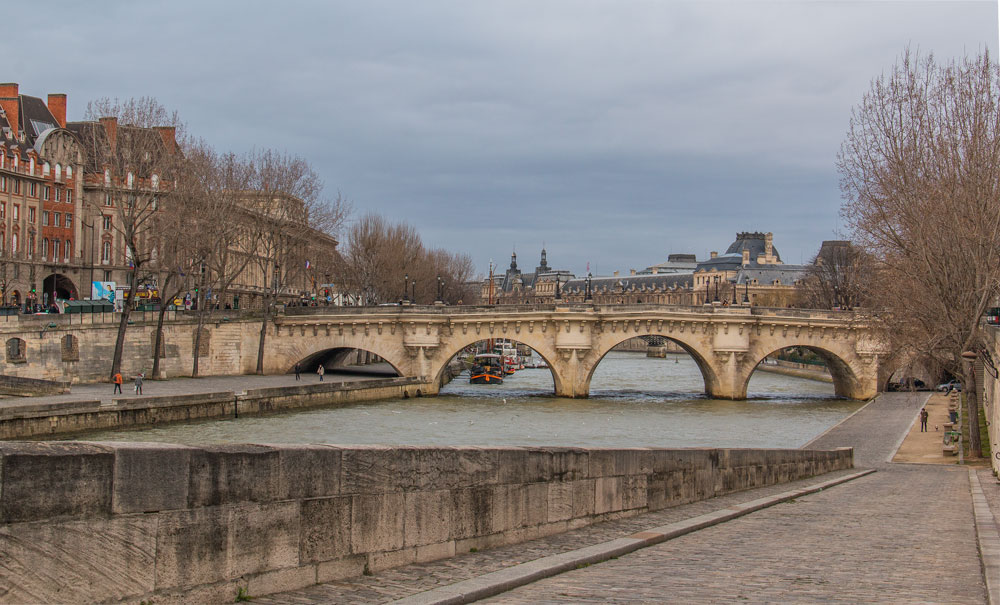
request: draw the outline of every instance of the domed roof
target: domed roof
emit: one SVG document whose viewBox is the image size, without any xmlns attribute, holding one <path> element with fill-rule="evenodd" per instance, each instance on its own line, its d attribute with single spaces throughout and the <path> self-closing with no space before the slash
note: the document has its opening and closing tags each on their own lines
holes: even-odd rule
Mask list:
<svg viewBox="0 0 1000 605">
<path fill-rule="evenodd" d="M 749 250 L 750 260 L 755 261 L 759 255 L 765 254 L 766 250 L 766 239 L 768 234 L 760 232 L 741 232 L 737 234 L 737 239 L 727 248 L 725 255 L 733 254 L 738 255 L 742 255 L 744 249 Z M 780 263 L 781 258 L 776 248 L 772 245 L 772 253 Z"/>
</svg>

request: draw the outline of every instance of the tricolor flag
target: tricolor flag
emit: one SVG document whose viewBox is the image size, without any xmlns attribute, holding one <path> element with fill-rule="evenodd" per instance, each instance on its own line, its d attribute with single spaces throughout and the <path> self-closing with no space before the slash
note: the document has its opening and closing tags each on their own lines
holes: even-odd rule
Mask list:
<svg viewBox="0 0 1000 605">
<path fill-rule="evenodd" d="M 308 270 L 309 269 L 311 265 L 310 261 L 306 260 L 305 264 L 305 268 Z"/>
</svg>

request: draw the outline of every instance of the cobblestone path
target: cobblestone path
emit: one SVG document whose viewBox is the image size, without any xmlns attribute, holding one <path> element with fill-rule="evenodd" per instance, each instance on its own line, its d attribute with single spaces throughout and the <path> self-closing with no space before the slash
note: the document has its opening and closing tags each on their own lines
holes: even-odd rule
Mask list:
<svg viewBox="0 0 1000 605">
<path fill-rule="evenodd" d="M 809 445 L 820 450 L 845 445 L 856 447 L 856 467 L 879 467 L 879 472 L 818 493 L 785 503 L 612 560 L 543 580 L 489 599 L 497 603 L 633 603 L 656 602 L 856 603 L 860 602 L 985 603 L 986 596 L 977 549 L 967 469 L 956 467 L 886 463 L 926 398 L 926 394 L 886 394 Z M 260 603 L 280 605 L 320 603 L 382 603 L 556 553 L 575 549 L 819 481 L 815 479 L 750 491 L 595 526 L 543 539 L 426 564 L 411 565 L 364 577 L 256 599 Z"/>
</svg>

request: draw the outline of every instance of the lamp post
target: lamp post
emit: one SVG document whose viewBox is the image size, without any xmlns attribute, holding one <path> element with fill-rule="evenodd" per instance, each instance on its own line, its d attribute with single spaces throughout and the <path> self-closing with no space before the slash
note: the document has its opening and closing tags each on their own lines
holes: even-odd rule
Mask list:
<svg viewBox="0 0 1000 605">
<path fill-rule="evenodd" d="M 714 297 L 713 302 L 718 303 L 719 301 L 718 288 L 719 280 L 719 276 L 714 276 L 715 289 L 715 293 Z"/>
<path fill-rule="evenodd" d="M 404 274 L 404 287 L 401 299 L 401 302 L 405 302 L 408 301 L 408 295 L 407 297 L 409 278 L 408 274 Z"/>
<path fill-rule="evenodd" d="M 411 301 L 414 304 L 416 304 L 415 291 L 416 281 L 414 278 L 411 283 L 412 288 L 411 289 L 412 292 Z"/>
<path fill-rule="evenodd" d="M 555 295 L 555 300 L 561 300 L 560 281 L 561 281 L 559 276 L 557 274 L 556 278 Z"/>
<path fill-rule="evenodd" d="M 710 281 L 706 276 L 706 292 L 704 304 L 707 305 L 711 304 L 709 287 L 710 289 Z"/>
<path fill-rule="evenodd" d="M 750 301 L 748 295 L 748 289 L 749 279 L 745 277 L 744 286 L 745 284 L 745 289 L 743 299 L 743 303 L 749 305 Z"/>
<path fill-rule="evenodd" d="M 585 301 L 592 301 L 592 292 L 591 287 L 592 279 L 592 275 L 589 271 L 586 282 Z"/>
</svg>

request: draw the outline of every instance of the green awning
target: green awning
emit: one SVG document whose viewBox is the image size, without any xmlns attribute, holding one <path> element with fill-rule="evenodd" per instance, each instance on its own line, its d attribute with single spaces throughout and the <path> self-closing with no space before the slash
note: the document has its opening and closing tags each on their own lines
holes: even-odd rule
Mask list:
<svg viewBox="0 0 1000 605">
<path fill-rule="evenodd" d="M 105 299 L 99 299 L 97 300 L 72 300 L 63 302 L 63 312 L 68 314 L 79 313 L 93 313 L 114 312 L 114 305 L 109 301 Z"/>
</svg>

